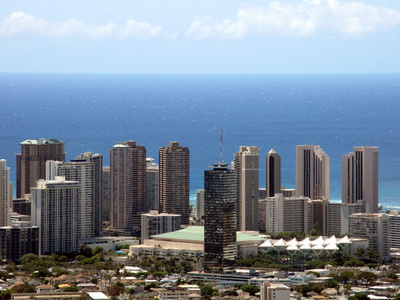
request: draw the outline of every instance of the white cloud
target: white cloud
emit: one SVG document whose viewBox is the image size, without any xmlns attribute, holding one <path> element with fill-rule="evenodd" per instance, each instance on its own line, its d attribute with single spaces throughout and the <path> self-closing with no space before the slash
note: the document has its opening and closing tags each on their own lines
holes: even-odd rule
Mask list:
<svg viewBox="0 0 400 300">
<path fill-rule="evenodd" d="M 297 1 L 297 4 L 288 4 L 284 0 L 271 3 L 265 7 L 243 7 L 239 9 L 235 20 L 228 19 L 220 20 L 213 19 L 210 15 L 196 18 L 186 32 L 186 36 L 198 39 L 214 38 L 231 39 L 239 39 L 252 34 L 261 35 L 275 35 L 299 37 L 303 36 L 322 35 L 363 36 L 370 33 L 378 32 L 392 29 L 400 24 L 400 12 L 384 7 L 373 6 L 358 2 L 352 2 L 342 3 L 337 0 L 307 0 Z"/>
<path fill-rule="evenodd" d="M 127 39 L 136 38 L 145 39 L 160 35 L 162 32 L 162 26 L 154 26 L 145 22 L 139 22 L 131 19 L 121 26 L 111 22 L 104 24 L 95 26 L 87 24 L 75 19 L 71 19 L 65 22 L 50 22 L 22 12 L 14 12 L 7 18 L 0 20 L 0 36 L 10 36 L 27 33 L 37 36 L 48 37 L 75 37 L 89 39 Z"/>
</svg>

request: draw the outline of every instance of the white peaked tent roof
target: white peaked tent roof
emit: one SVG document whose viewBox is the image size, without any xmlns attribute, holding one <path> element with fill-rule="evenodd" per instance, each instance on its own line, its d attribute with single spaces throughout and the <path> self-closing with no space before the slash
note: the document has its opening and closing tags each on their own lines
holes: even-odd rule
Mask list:
<svg viewBox="0 0 400 300">
<path fill-rule="evenodd" d="M 312 248 L 312 250 L 324 250 L 325 249 L 323 245 L 324 244 L 315 244 Z"/>
<path fill-rule="evenodd" d="M 301 246 L 300 245 L 300 250 L 311 250 L 312 249 L 310 244 L 305 244 Z"/>
<path fill-rule="evenodd" d="M 286 245 L 285 240 L 284 242 L 283 238 L 282 238 L 273 245 L 276 246 L 285 247 Z"/>
<path fill-rule="evenodd" d="M 269 248 L 273 247 L 272 243 L 270 239 L 267 240 L 260 245 L 259 247 L 268 248 Z"/>
<path fill-rule="evenodd" d="M 334 235 L 332 236 L 326 240 L 325 239 L 325 244 L 333 244 L 331 243 L 337 244 L 337 240 L 335 236 Z"/>
<path fill-rule="evenodd" d="M 347 237 L 349 236 L 346 236 L 342 238 L 337 242 L 340 244 L 351 244 L 351 242 L 349 238 Z"/>
<path fill-rule="evenodd" d="M 330 250 L 335 251 L 339 249 L 336 245 L 336 243 L 329 243 L 331 244 L 327 244 L 325 247 L 325 250 Z"/>
<path fill-rule="evenodd" d="M 306 237 L 306 238 L 299 242 L 299 245 L 310 244 L 311 242 L 309 238 L 310 237 Z"/>
<path fill-rule="evenodd" d="M 289 245 L 286 249 L 286 250 L 291 251 L 295 251 L 299 250 L 297 246 L 298 245 L 291 244 L 293 245 Z"/>
<path fill-rule="evenodd" d="M 322 236 L 320 236 L 315 240 L 311 241 L 311 245 L 324 245 L 324 238 L 323 240 Z"/>
<path fill-rule="evenodd" d="M 293 238 L 293 239 L 287 242 L 286 243 L 287 246 L 296 245 L 297 247 L 298 243 L 298 242 L 296 238 Z"/>
</svg>

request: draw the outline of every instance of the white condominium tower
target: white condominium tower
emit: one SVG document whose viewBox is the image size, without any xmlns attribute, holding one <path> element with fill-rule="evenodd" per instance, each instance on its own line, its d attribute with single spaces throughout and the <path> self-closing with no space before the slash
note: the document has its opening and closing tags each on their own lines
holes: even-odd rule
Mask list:
<svg viewBox="0 0 400 300">
<path fill-rule="evenodd" d="M 296 148 L 296 195 L 307 197 L 313 200 L 320 199 L 329 199 L 330 177 L 330 162 L 329 158 L 319 146 L 315 145 L 298 145 Z"/>
<path fill-rule="evenodd" d="M 56 177 L 55 180 L 37 180 L 37 188 L 31 188 L 31 210 L 32 226 L 40 226 L 40 255 L 59 253 L 71 253 L 78 250 L 78 210 L 79 182 L 75 181 L 67 181 L 62 177 Z"/>
<path fill-rule="evenodd" d="M 259 231 L 258 199 L 259 185 L 259 148 L 252 146 L 241 146 L 238 152 L 235 153 L 234 158 L 234 171 L 236 172 L 238 193 L 238 230 L 243 231 Z"/>
<path fill-rule="evenodd" d="M 101 236 L 102 230 L 102 173 L 103 157 L 99 154 L 94 154 L 91 152 L 85 152 L 68 163 L 64 163 L 51 161 L 46 161 L 46 172 L 48 176 L 46 179 L 53 180 L 51 173 L 57 176 L 63 176 L 68 181 L 78 181 L 80 184 L 78 214 L 78 235 L 79 239 L 92 238 L 97 236 Z M 55 169 L 55 171 L 49 171 Z"/>
<path fill-rule="evenodd" d="M 12 185 L 10 181 L 10 169 L 7 165 L 5 159 L 0 159 L 0 227 L 6 226 L 10 226 L 10 215 L 12 196 Z"/>
<path fill-rule="evenodd" d="M 374 213 L 378 213 L 378 147 L 354 147 L 354 152 L 342 156 L 342 203 L 361 203 L 365 201 L 367 212 Z"/>
</svg>

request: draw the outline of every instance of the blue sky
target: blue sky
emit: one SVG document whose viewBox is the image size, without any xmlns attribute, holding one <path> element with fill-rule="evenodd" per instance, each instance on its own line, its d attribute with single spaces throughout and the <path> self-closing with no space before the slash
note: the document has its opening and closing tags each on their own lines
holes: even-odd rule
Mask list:
<svg viewBox="0 0 400 300">
<path fill-rule="evenodd" d="M 300 0 L 252 1 L 166 0 L 144 1 L 130 0 L 110 1 L 98 0 L 76 1 L 21 0 L 17 1 L 0 1 L 0 72 L 55 72 L 100 73 L 367 73 L 400 72 L 400 0 Z"/>
</svg>

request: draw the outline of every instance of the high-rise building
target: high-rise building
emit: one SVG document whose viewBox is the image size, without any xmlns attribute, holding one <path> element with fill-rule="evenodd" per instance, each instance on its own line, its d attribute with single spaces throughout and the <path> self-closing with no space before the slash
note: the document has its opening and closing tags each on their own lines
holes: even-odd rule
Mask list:
<svg viewBox="0 0 400 300">
<path fill-rule="evenodd" d="M 307 197 L 313 200 L 320 199 L 329 199 L 330 175 L 330 163 L 329 158 L 319 146 L 311 145 L 298 145 L 296 148 L 296 195 Z"/>
<path fill-rule="evenodd" d="M 103 202 L 102 209 L 103 207 L 102 217 L 103 221 L 110 220 L 110 216 L 111 198 L 111 176 L 110 167 L 106 166 L 107 167 L 103 167 L 103 172 L 102 170 L 103 178 L 102 176 L 103 184 L 103 197 L 102 195 Z"/>
<path fill-rule="evenodd" d="M 389 217 L 389 247 L 392 248 L 400 248 L 400 216 L 397 211 L 391 211 Z"/>
<path fill-rule="evenodd" d="M 274 197 L 275 193 L 280 193 L 281 185 L 281 157 L 274 151 L 276 150 L 271 149 L 268 153 L 266 157 L 266 183 L 267 197 Z"/>
<path fill-rule="evenodd" d="M 175 214 L 180 214 L 182 218 L 182 225 L 188 225 L 190 212 L 189 202 L 190 184 L 190 153 L 187 147 L 180 146 L 178 142 L 170 142 L 168 147 L 162 147 L 159 151 L 159 203 L 161 212 Z"/>
<path fill-rule="evenodd" d="M 148 212 L 146 170 L 146 147 L 137 145 L 135 141 L 128 141 L 119 143 L 111 148 L 110 153 L 111 175 L 111 222 L 111 229 L 117 229 L 135 232 L 139 230 L 141 219 L 140 214 Z"/>
<path fill-rule="evenodd" d="M 349 216 L 350 237 L 355 238 L 363 238 L 368 239 L 369 243 L 369 247 L 377 252 L 381 259 L 386 259 L 390 258 L 389 221 L 389 215 L 381 213 L 377 214 L 361 213 L 356 213 Z"/>
<path fill-rule="evenodd" d="M 328 202 L 327 205 L 327 230 L 326 234 L 329 236 L 336 235 L 340 235 L 342 231 L 341 230 L 341 224 L 342 208 L 342 204 L 340 203 L 332 203 Z"/>
<path fill-rule="evenodd" d="M 34 227 L 29 226 L 25 227 L 9 227 L 0 227 L 0 258 L 5 261 L 19 261 L 22 256 L 30 253 L 35 254 L 39 254 L 39 227 L 36 226 Z"/>
<path fill-rule="evenodd" d="M 206 170 L 204 176 L 205 204 L 204 248 L 205 254 L 205 266 L 210 269 L 216 272 L 220 272 L 231 271 L 234 267 L 237 255 L 236 232 L 236 211 L 237 199 L 236 172 L 229 169 L 227 164 L 218 163 L 214 165 L 212 170 Z"/>
<path fill-rule="evenodd" d="M 204 213 L 205 209 L 204 204 L 205 206 L 205 200 L 204 189 L 198 189 L 196 192 L 196 218 L 200 220 L 204 218 Z"/>
<path fill-rule="evenodd" d="M 249 147 L 245 146 L 241 146 L 238 152 L 235 153 L 234 158 L 234 170 L 236 173 L 237 179 L 238 201 L 238 230 L 243 231 L 259 231 L 258 195 L 259 191 L 259 148 L 251 146 Z"/>
<path fill-rule="evenodd" d="M 354 152 L 342 156 L 342 203 L 360 203 L 357 201 L 365 201 L 367 212 L 376 213 L 378 212 L 378 147 L 354 147 Z"/>
<path fill-rule="evenodd" d="M 287 231 L 294 231 L 308 233 L 310 220 L 309 215 L 309 198 L 305 197 L 296 197 L 286 198 L 280 193 L 272 197 L 261 200 L 261 205 L 265 210 L 265 221 L 261 222 L 266 225 L 264 225 L 267 232 L 275 233 Z"/>
<path fill-rule="evenodd" d="M 146 159 L 147 165 L 146 171 L 147 177 L 147 197 L 149 206 L 149 210 L 154 210 L 159 211 L 159 167 L 157 164 L 153 162 L 154 158 L 148 158 Z"/>
<path fill-rule="evenodd" d="M 7 167 L 6 159 L 0 159 L 0 226 L 10 226 L 10 215 L 12 204 L 12 185 L 10 181 L 10 167 Z"/>
<path fill-rule="evenodd" d="M 33 226 L 39 226 L 40 230 L 40 242 L 39 251 L 40 255 L 59 253 L 71 253 L 78 250 L 78 214 L 79 182 L 75 181 L 67 181 L 62 177 L 56 177 L 55 180 L 37 180 L 37 187 L 31 189 L 31 209 L 32 207 L 31 217 Z"/>
<path fill-rule="evenodd" d="M 329 201 L 325 199 L 323 200 L 310 200 L 311 210 L 311 217 L 312 215 L 311 222 L 311 228 L 317 230 L 318 230 L 319 234 L 322 235 L 326 235 L 327 233 L 327 207 L 329 203 Z"/>
<path fill-rule="evenodd" d="M 68 181 L 78 181 L 80 184 L 79 194 L 78 219 L 78 238 L 81 239 L 91 238 L 101 236 L 102 230 L 102 171 L 103 157 L 99 154 L 94 154 L 91 152 L 86 152 L 67 163 L 61 163 L 55 162 L 57 176 L 63 176 Z M 48 161 L 47 164 L 52 166 L 52 161 Z"/>
<path fill-rule="evenodd" d="M 365 207 L 361 204 L 342 203 L 341 208 L 341 215 L 340 219 L 341 223 L 341 235 L 347 235 L 350 233 L 349 222 L 349 216 L 355 213 L 365 213 L 365 209 L 362 208 Z"/>
<path fill-rule="evenodd" d="M 177 214 L 158 213 L 158 211 L 152 210 L 150 212 L 141 215 L 141 239 L 142 243 L 145 239 L 149 239 L 151 236 L 164 233 L 176 231 L 180 229 L 181 225 L 181 216 Z"/>
<path fill-rule="evenodd" d="M 30 187 L 36 187 L 36 181 L 40 179 L 46 179 L 46 166 L 45 164 L 47 160 L 65 161 L 64 142 L 56 139 L 30 139 L 20 143 L 21 147 L 21 153 L 16 155 L 17 168 L 16 173 L 17 173 L 16 186 L 17 198 L 23 198 L 26 194 L 30 194 Z"/>
</svg>

